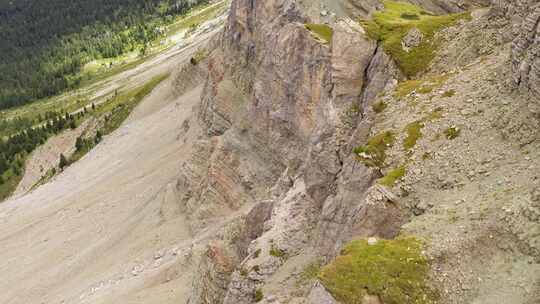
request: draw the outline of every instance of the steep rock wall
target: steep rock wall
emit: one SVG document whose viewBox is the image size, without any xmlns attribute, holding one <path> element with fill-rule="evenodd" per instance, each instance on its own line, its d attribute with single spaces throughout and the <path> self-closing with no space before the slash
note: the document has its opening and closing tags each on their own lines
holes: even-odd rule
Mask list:
<svg viewBox="0 0 540 304">
<path fill-rule="evenodd" d="M 304 1 L 282 0 L 265 1 L 249 0 L 234 0 L 228 22 L 208 63 L 209 70 L 197 118 L 203 127 L 201 139 L 191 161 L 185 164 L 179 184 L 186 211 L 196 223 L 195 228 L 204 229 L 206 222 L 217 220 L 224 215 L 250 205 L 265 212 L 257 217 L 259 224 L 254 233 L 242 233 L 237 241 L 218 244 L 225 252 L 234 251 L 238 263 L 234 272 L 216 267 L 213 259 L 203 259 L 193 297 L 194 304 L 204 302 L 206 290 L 216 290 L 221 297 L 213 302 L 232 304 L 252 303 L 265 292 L 278 295 L 291 302 L 306 296 L 289 294 L 293 268 L 307 263 L 318 256 L 328 260 L 338 254 L 343 244 L 352 238 L 373 236 L 392 238 L 397 234 L 407 215 L 399 200 L 383 188 L 373 184 L 381 173 L 360 163 L 351 152 L 353 148 L 367 141 L 374 117 L 371 105 L 378 93 L 392 89 L 402 76 L 394 63 L 376 43 L 367 38 L 362 28 L 348 16 L 364 16 L 380 5 L 377 1 L 336 1 L 343 7 L 354 7 L 354 13 L 338 16 L 333 22 L 333 39 L 327 44 L 307 29 L 304 24 L 321 22 L 321 10 L 331 5 L 330 1 L 315 1 L 318 6 L 310 6 Z M 434 11 L 458 11 L 472 6 L 485 5 L 488 1 L 415 1 Z M 511 14 L 511 8 L 503 7 L 506 13 Z M 528 53 L 531 43 L 522 48 Z M 525 14 L 526 10 L 516 6 Z"/>
<path fill-rule="evenodd" d="M 206 134 L 193 156 L 193 161 L 187 162 L 178 189 L 183 193 L 186 211 L 197 223 L 195 228 L 203 229 L 206 221 L 215 219 L 225 210 L 237 210 L 246 205 L 271 206 L 269 216 L 263 220 L 265 226 L 258 228 L 259 237 L 240 237 L 243 241 L 227 245 L 236 250 L 242 261 L 234 274 L 216 275 L 214 266 L 205 259 L 201 265 L 200 278 L 192 299 L 204 299 L 206 290 L 216 290 L 209 277 L 219 277 L 217 285 L 223 286 L 223 278 L 231 279 L 223 303 L 251 303 L 261 285 L 288 265 L 280 255 L 301 259 L 309 248 L 315 256 L 334 256 L 342 243 L 351 238 L 353 231 L 363 231 L 366 236 L 392 234 L 392 228 L 382 231 L 370 231 L 358 218 L 366 214 L 375 214 L 378 207 L 369 207 L 373 196 L 378 198 L 383 208 L 390 202 L 369 187 L 380 172 L 358 164 L 351 152 L 353 147 L 367 140 L 371 123 L 371 103 L 379 92 L 393 87 L 402 76 L 390 58 L 364 32 L 357 22 L 347 18 L 337 20 L 333 25 L 333 39 L 327 44 L 304 26 L 315 20 L 297 1 L 287 0 L 266 1 L 238 0 L 232 3 L 230 17 L 221 38 L 219 48 L 210 55 L 208 76 L 202 97 L 198 118 Z M 396 210 L 389 222 L 401 216 Z"/>
</svg>

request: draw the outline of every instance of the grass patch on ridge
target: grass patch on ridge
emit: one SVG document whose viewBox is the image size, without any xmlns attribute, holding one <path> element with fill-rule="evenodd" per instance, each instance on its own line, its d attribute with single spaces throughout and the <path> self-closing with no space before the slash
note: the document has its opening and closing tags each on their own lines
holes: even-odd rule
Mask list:
<svg viewBox="0 0 540 304">
<path fill-rule="evenodd" d="M 366 240 L 353 241 L 344 248 L 340 256 L 323 268 L 319 276 L 320 280 L 327 290 L 340 302 L 346 304 L 361 304 L 365 295 L 378 295 L 384 304 L 402 304 L 406 303 L 425 304 L 435 303 L 438 295 L 427 284 L 429 265 L 427 260 L 422 253 L 422 244 L 416 238 L 404 238 L 393 240 L 379 240 L 375 245 L 369 245 Z"/>
<path fill-rule="evenodd" d="M 374 13 L 371 20 L 360 20 L 369 36 L 373 39 L 382 42 L 383 47 L 396 61 L 401 70 L 409 77 L 413 77 L 426 69 L 434 57 L 439 45 L 434 36 L 439 31 L 447 27 L 454 25 L 459 19 L 471 19 L 470 13 L 464 13 L 436 16 L 418 6 L 404 2 L 386 0 L 383 2 L 385 9 Z M 421 44 L 407 52 L 402 47 L 402 40 L 412 28 L 417 28 L 424 35 Z"/>
</svg>

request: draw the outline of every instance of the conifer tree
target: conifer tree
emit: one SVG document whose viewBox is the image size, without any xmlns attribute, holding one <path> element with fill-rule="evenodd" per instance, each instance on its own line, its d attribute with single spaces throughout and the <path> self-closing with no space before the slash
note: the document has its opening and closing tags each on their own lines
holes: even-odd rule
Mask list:
<svg viewBox="0 0 540 304">
<path fill-rule="evenodd" d="M 62 152 L 60 155 L 59 167 L 63 170 L 68 164 L 68 162 L 66 158 Z"/>
</svg>

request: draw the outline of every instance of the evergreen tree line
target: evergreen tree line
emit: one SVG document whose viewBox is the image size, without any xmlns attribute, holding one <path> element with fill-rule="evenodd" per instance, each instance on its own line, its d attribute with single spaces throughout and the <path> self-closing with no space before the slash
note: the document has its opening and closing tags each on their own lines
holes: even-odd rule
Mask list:
<svg viewBox="0 0 540 304">
<path fill-rule="evenodd" d="M 53 119 L 63 114 L 53 111 L 48 111 L 43 114 L 38 114 L 35 118 L 21 117 L 17 117 L 13 119 L 8 119 L 0 120 L 0 137 L 7 137 L 13 134 L 17 133 L 21 130 L 25 130 L 31 127 Z"/>
<path fill-rule="evenodd" d="M 160 36 L 159 28 L 177 15 L 185 14 L 192 6 L 209 2 L 206 0 L 116 0 L 51 0 L 47 1 L 35 0 L 0 0 L 0 110 L 25 104 L 34 100 L 58 94 L 66 89 L 76 87 L 81 81 L 80 69 L 83 65 L 95 59 L 115 57 L 134 50 L 142 45 L 143 47 Z"/>
<path fill-rule="evenodd" d="M 11 171 L 12 175 L 20 175 L 24 166 L 24 162 L 27 155 L 40 145 L 44 144 L 47 139 L 52 135 L 57 134 L 64 130 L 69 128 L 74 129 L 77 127 L 77 119 L 85 115 L 86 112 L 81 112 L 76 115 L 71 115 L 67 113 L 63 115 L 56 115 L 51 119 L 39 126 L 35 127 L 29 127 L 18 133 L 0 141 L 0 184 L 4 182 L 3 177 L 7 171 Z"/>
</svg>

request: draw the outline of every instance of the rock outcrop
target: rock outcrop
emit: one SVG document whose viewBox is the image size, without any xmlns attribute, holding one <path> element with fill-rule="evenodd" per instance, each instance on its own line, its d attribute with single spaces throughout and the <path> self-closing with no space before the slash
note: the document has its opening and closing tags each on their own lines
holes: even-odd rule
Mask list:
<svg viewBox="0 0 540 304">
<path fill-rule="evenodd" d="M 514 81 L 520 88 L 531 93 L 531 95 L 540 100 L 540 3 L 527 6 L 523 4 L 509 7 L 508 9 L 513 11 L 520 12 L 524 17 L 519 28 L 519 34 L 514 41 L 512 48 L 512 60 L 514 72 Z"/>
</svg>

